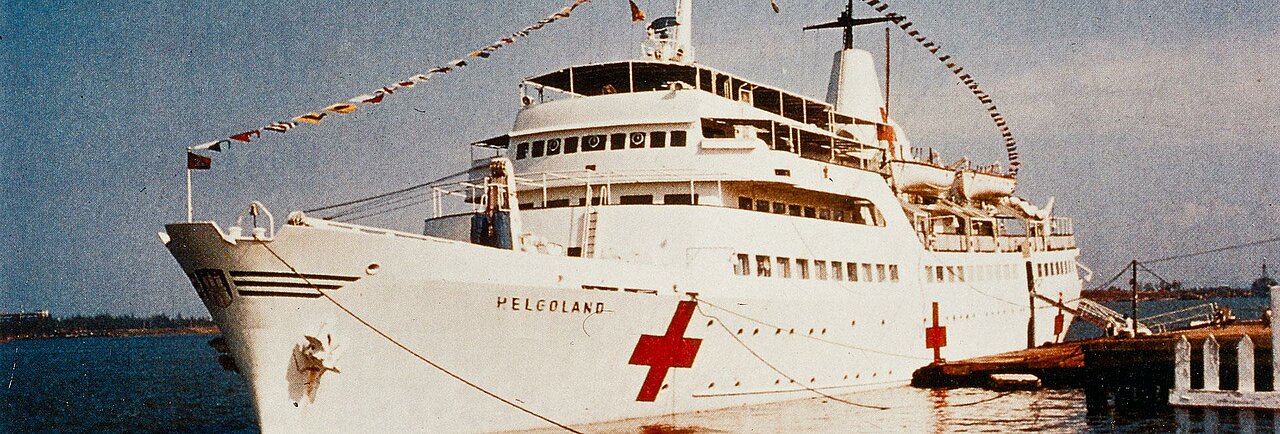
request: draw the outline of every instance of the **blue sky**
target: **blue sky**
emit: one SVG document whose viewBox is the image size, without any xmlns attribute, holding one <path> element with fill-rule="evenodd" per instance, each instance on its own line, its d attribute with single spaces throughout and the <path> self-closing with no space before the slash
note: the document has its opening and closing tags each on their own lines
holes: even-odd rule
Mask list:
<svg viewBox="0 0 1280 434">
<path fill-rule="evenodd" d="M 553 1 L 469 2 L 440 1 L 136 2 L 4 2 L 0 26 L 5 139 L 0 140 L 0 248 L 0 310 L 51 308 L 56 315 L 103 312 L 204 314 L 194 292 L 155 235 L 165 223 L 184 218 L 183 148 L 304 113 L 412 76 L 487 44 L 565 6 Z M 1023 169 L 1019 193 L 1039 204 L 1056 195 L 1059 213 L 1074 217 L 1085 264 L 1107 277 L 1131 258 L 1150 258 L 1280 235 L 1280 48 L 1280 3 L 1175 1 L 911 1 L 890 3 L 972 72 L 1005 113 L 1021 143 Z M 247 201 L 260 199 L 278 214 L 385 191 L 452 173 L 466 162 L 468 141 L 504 133 L 513 119 L 518 79 L 564 65 L 636 57 L 644 28 L 630 22 L 625 0 L 600 0 L 470 67 L 389 99 L 381 107 L 216 154 L 213 170 L 196 174 L 198 217 L 228 224 Z M 784 13 L 773 15 L 766 1 L 697 1 L 694 36 L 699 62 L 816 97 L 824 96 L 831 52 L 839 46 L 838 32 L 800 33 L 801 26 L 829 20 L 844 6 L 838 1 L 778 0 Z M 969 155 L 979 162 L 1003 158 L 997 132 L 972 96 L 935 60 L 897 31 L 894 37 L 894 112 L 917 146 L 934 146 L 950 157 Z M 1152 266 L 1164 276 L 1198 284 L 1248 284 L 1264 256 L 1280 269 L 1280 244 Z M 362 222 L 418 231 L 425 209 L 408 209 Z M 881 29 L 860 30 L 859 41 L 876 54 L 881 50 Z M 669 1 L 637 0 L 652 18 L 669 13 Z"/>
</svg>

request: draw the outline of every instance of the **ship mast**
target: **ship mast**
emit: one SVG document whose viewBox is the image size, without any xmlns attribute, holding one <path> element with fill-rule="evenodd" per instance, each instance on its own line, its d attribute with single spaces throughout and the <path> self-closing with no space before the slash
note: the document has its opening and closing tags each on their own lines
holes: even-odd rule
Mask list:
<svg viewBox="0 0 1280 434">
<path fill-rule="evenodd" d="M 642 46 L 645 55 L 656 60 L 689 64 L 694 63 L 694 50 L 692 44 L 692 0 L 675 0 L 675 16 L 668 16 L 657 18 L 647 26 L 648 40 Z"/>
</svg>

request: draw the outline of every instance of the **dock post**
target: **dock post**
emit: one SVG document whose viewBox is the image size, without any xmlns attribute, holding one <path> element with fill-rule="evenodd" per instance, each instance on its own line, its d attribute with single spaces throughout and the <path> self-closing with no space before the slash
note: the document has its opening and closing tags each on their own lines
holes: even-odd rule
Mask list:
<svg viewBox="0 0 1280 434">
<path fill-rule="evenodd" d="M 1032 261 L 1028 260 L 1025 263 L 1027 286 L 1029 298 L 1029 315 L 1027 327 L 1027 349 L 1035 348 L 1035 295 L 1036 295 L 1034 267 Z M 1027 257 L 1029 253 L 1023 255 Z"/>
<path fill-rule="evenodd" d="M 1191 387 L 1191 350 L 1189 342 L 1183 334 L 1175 344 L 1175 372 L 1174 390 L 1189 390 Z"/>
<path fill-rule="evenodd" d="M 1254 344 L 1249 336 L 1246 333 L 1237 345 L 1237 355 L 1238 391 L 1243 392 L 1255 392 L 1255 375 Z"/>
<path fill-rule="evenodd" d="M 1220 390 L 1220 345 L 1214 336 L 1210 334 L 1203 344 L 1203 375 L 1204 383 L 1203 390 L 1208 390 L 1215 391 Z"/>
</svg>

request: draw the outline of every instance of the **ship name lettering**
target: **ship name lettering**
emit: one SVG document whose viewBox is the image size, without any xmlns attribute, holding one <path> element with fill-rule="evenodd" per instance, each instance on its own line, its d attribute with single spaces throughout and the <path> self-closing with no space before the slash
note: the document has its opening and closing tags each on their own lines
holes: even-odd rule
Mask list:
<svg viewBox="0 0 1280 434">
<path fill-rule="evenodd" d="M 505 297 L 499 296 L 496 300 L 496 308 L 501 309 L 508 309 L 512 311 L 543 312 L 566 313 L 564 314 L 580 313 L 589 314 L 605 312 L 605 302 L 537 299 L 518 297 Z"/>
</svg>

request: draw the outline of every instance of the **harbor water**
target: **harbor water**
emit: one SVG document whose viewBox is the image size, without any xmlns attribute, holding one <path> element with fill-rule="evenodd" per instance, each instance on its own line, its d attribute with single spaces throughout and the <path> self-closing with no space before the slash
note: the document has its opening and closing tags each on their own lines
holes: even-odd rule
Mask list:
<svg viewBox="0 0 1280 434">
<path fill-rule="evenodd" d="M 0 345 L 0 365 L 6 369 L 0 394 L 0 432 L 162 432 L 257 433 L 247 386 L 236 373 L 224 371 L 217 364 L 215 351 L 207 345 L 208 335 L 167 336 L 63 339 L 21 341 Z M 673 416 L 598 424 L 579 428 L 586 432 L 639 433 L 678 432 L 974 432 L 1271 432 L 1278 418 L 1269 412 L 1195 410 L 1179 412 L 1164 406 L 1131 406 L 1121 403 L 1087 408 L 1082 390 L 1044 390 L 1001 393 L 977 389 L 925 390 L 905 386 L 838 396 L 840 401 L 818 398 Z M 1231 306 L 1241 318 L 1253 318 L 1265 299 L 1208 300 Z M 1144 302 L 1145 315 L 1207 301 Z M 1089 325 L 1077 324 L 1070 332 L 1077 337 L 1092 334 Z M 853 405 L 884 407 L 886 411 Z"/>
</svg>

